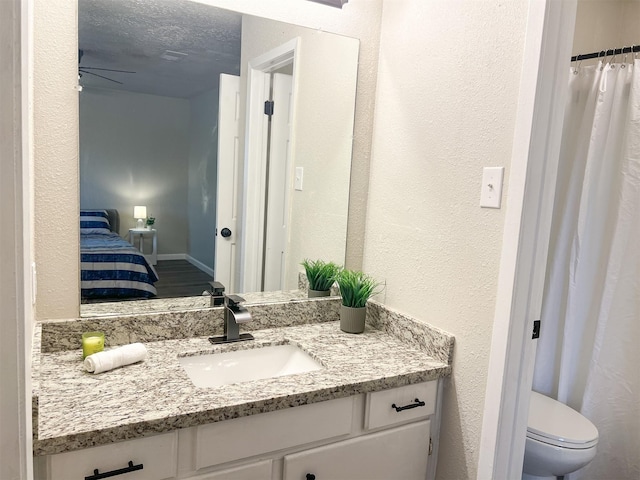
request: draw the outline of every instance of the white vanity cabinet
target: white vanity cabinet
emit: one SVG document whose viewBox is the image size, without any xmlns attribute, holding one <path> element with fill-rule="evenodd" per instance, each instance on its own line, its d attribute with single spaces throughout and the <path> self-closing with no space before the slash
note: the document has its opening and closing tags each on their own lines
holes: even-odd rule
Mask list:
<svg viewBox="0 0 640 480">
<path fill-rule="evenodd" d="M 177 478 L 195 480 L 321 480 L 333 479 L 400 480 L 421 480 L 434 478 L 439 424 L 439 380 L 327 401 L 188 428 L 164 434 L 44 457 L 36 459 L 36 480 L 83 480 L 97 469 L 101 473 L 126 467 L 129 461 L 145 465 L 143 469 L 122 474 L 110 478 L 128 480 Z"/>
</svg>

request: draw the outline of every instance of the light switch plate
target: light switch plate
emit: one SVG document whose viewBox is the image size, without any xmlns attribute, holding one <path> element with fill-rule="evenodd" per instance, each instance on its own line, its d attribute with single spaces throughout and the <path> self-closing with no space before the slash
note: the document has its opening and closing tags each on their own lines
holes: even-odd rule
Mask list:
<svg viewBox="0 0 640 480">
<path fill-rule="evenodd" d="M 502 189 L 504 172 L 504 167 L 484 167 L 483 171 L 481 191 L 480 206 L 487 208 L 501 208 Z"/>
<path fill-rule="evenodd" d="M 303 167 L 296 167 L 295 170 L 295 177 L 294 186 L 295 190 L 301 191 L 304 189 L 302 188 L 303 182 Z"/>
</svg>

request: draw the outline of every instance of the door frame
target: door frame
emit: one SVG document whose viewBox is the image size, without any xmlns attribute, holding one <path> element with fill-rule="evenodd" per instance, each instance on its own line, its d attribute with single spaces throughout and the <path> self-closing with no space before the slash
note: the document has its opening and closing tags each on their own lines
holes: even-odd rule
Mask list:
<svg viewBox="0 0 640 480">
<path fill-rule="evenodd" d="M 530 396 L 535 358 L 536 342 L 532 340 L 533 321 L 540 318 L 543 291 L 565 102 L 567 93 L 567 76 L 575 26 L 577 0 L 530 0 L 522 68 L 521 81 L 509 179 L 509 202 L 506 213 L 501 260 L 480 444 L 477 479 L 521 478 Z"/>
<path fill-rule="evenodd" d="M 292 99 L 293 105 L 292 124 L 295 125 L 296 117 L 296 87 L 298 80 L 298 70 L 300 50 L 300 38 L 296 37 L 248 62 L 247 97 L 245 140 L 243 199 L 242 234 L 240 241 L 240 292 L 254 292 L 259 290 L 262 269 L 260 260 L 263 253 L 262 233 L 264 228 L 264 206 L 265 186 L 264 182 L 266 165 L 265 160 L 265 151 L 267 147 L 267 130 L 262 109 L 265 99 L 270 73 L 293 61 L 293 76 Z M 292 131 L 290 142 L 291 152 L 295 151 L 294 146 L 295 136 Z"/>
<path fill-rule="evenodd" d="M 292 151 L 290 144 L 293 123 L 291 119 L 293 113 L 292 92 L 293 80 L 292 75 L 274 72 L 271 75 L 271 98 L 275 105 L 273 113 L 270 118 L 269 164 L 268 183 L 266 195 L 266 211 L 264 229 L 262 286 L 265 291 L 280 290 L 285 289 L 285 280 L 287 272 L 289 252 L 289 227 L 291 214 L 292 186 Z"/>
<path fill-rule="evenodd" d="M 0 242 L 3 248 L 0 252 L 0 303 L 3 307 L 2 317 L 3 331 L 0 341 L 0 382 L 3 386 L 0 390 L 0 438 L 4 447 L 0 453 L 0 477 L 33 479 L 31 352 L 34 324 L 35 280 L 35 266 L 33 254 L 33 193 L 32 176 L 33 144 L 31 136 L 33 132 L 33 0 L 8 0 L 0 5 L 0 35 L 3 41 L 1 56 L 7 82 L 0 83 L 0 96 L 4 107 L 0 114 L 0 158 L 0 220 L 3 227 L 0 233 Z"/>
</svg>

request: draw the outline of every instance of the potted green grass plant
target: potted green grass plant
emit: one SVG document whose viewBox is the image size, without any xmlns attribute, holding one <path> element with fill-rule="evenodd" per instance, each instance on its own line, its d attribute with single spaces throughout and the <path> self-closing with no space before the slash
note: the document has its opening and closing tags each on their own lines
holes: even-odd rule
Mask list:
<svg viewBox="0 0 640 480">
<path fill-rule="evenodd" d="M 381 285 L 374 278 L 360 271 L 344 270 L 337 275 L 336 280 L 339 286 L 342 300 L 340 311 L 340 329 L 348 333 L 363 333 L 365 326 L 366 308 L 366 304 L 369 298 L 379 292 L 378 287 Z"/>
<path fill-rule="evenodd" d="M 326 262 L 322 260 L 310 260 L 306 259 L 300 264 L 304 267 L 309 284 L 308 297 L 312 298 L 317 297 L 329 296 L 331 287 L 334 284 L 336 277 L 343 268 L 332 262 Z"/>
</svg>

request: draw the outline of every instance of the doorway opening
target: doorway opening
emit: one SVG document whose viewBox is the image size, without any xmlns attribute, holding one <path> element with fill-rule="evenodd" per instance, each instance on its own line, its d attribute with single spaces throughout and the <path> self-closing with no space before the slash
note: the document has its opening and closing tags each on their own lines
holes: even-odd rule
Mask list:
<svg viewBox="0 0 640 480">
<path fill-rule="evenodd" d="M 287 252 L 292 181 L 293 149 L 295 138 L 296 69 L 299 39 L 295 38 L 276 48 L 249 61 L 248 67 L 246 139 L 241 250 L 240 290 L 245 292 L 283 290 L 287 266 Z"/>
</svg>

